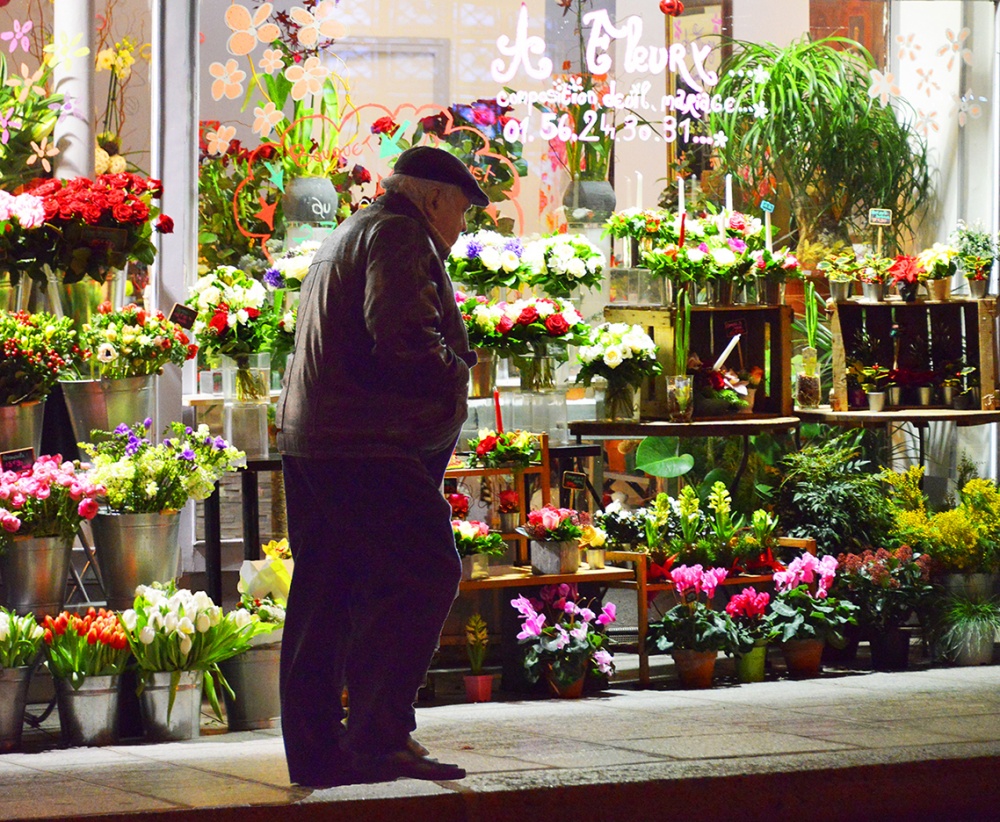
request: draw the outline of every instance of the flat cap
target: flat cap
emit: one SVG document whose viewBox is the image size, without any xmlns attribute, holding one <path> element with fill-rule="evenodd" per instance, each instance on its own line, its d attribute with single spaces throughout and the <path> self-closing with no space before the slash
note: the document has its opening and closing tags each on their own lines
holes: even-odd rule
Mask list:
<svg viewBox="0 0 1000 822">
<path fill-rule="evenodd" d="M 418 178 L 440 182 L 458 186 L 473 204 L 481 207 L 489 205 L 490 200 L 467 167 L 459 158 L 442 149 L 424 145 L 407 148 L 398 156 L 392 174 L 402 174 Z"/>
</svg>

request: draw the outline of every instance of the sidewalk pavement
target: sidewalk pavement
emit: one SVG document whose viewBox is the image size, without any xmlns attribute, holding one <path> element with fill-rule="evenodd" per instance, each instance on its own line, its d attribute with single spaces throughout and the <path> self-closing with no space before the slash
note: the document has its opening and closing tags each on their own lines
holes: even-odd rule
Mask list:
<svg viewBox="0 0 1000 822">
<path fill-rule="evenodd" d="M 1000 820 L 1000 665 L 976 668 L 930 668 L 898 673 L 826 673 L 818 679 L 795 681 L 780 678 L 754 685 L 723 684 L 705 691 L 682 691 L 670 679 L 647 691 L 618 687 L 578 700 L 522 698 L 479 704 L 419 705 L 417 738 L 438 760 L 459 763 L 470 775 L 459 782 L 432 783 L 409 780 L 310 792 L 289 785 L 279 729 L 229 734 L 216 721 L 205 721 L 200 738 L 188 742 L 61 750 L 39 741 L 40 730 L 26 735 L 26 752 L 0 755 L 0 819 L 194 820 L 254 822 L 316 819 L 392 822 L 469 820 L 565 822 L 569 820 L 660 820 L 681 816 L 695 820 Z"/>
</svg>

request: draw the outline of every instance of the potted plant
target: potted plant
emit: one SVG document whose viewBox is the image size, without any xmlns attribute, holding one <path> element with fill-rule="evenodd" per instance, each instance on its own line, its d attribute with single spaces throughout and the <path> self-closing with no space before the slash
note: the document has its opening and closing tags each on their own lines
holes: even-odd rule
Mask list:
<svg viewBox="0 0 1000 822">
<path fill-rule="evenodd" d="M 818 359 L 816 346 L 819 321 L 818 316 L 819 306 L 822 301 L 816 294 L 814 284 L 810 281 L 805 284 L 804 308 L 805 314 L 806 345 L 801 354 L 802 368 L 796 373 L 796 404 L 803 408 L 817 408 L 821 400 L 821 380 L 818 368 Z"/>
<path fill-rule="evenodd" d="M 905 302 L 915 302 L 917 286 L 923 269 L 917 257 L 910 255 L 897 255 L 888 270 L 892 282 L 896 287 L 900 297 Z"/>
<path fill-rule="evenodd" d="M 754 250 L 749 253 L 753 261 L 750 273 L 756 279 L 757 295 L 757 303 L 763 305 L 779 305 L 784 303 L 783 286 L 789 279 L 798 279 L 802 277 L 802 270 L 797 258 L 786 247 L 775 251 L 766 248 Z"/>
<path fill-rule="evenodd" d="M 611 675 L 615 671 L 612 656 L 605 647 L 609 640 L 602 629 L 616 620 L 616 607 L 614 603 L 605 603 L 599 614 L 580 603 L 576 585 L 562 584 L 541 587 L 537 601 L 522 596 L 510 601 L 522 621 L 522 628 L 516 639 L 525 648 L 524 667 L 529 681 L 536 682 L 544 675 L 553 694 L 565 698 L 577 698 L 582 695 L 584 681 L 588 670 L 596 675 Z"/>
<path fill-rule="evenodd" d="M 994 598 L 983 600 L 958 595 L 949 597 L 942 610 L 938 650 L 944 658 L 956 664 L 964 666 L 988 664 L 992 662 L 996 637 L 1000 627 L 1000 601 Z"/>
<path fill-rule="evenodd" d="M 472 702 L 487 702 L 491 699 L 493 679 L 492 674 L 483 674 L 483 666 L 485 661 L 489 639 L 487 624 L 479 614 L 473 614 L 466 623 L 466 645 L 470 666 L 471 673 L 464 676 L 467 701 Z"/>
<path fill-rule="evenodd" d="M 45 401 L 60 377 L 68 372 L 82 360 L 84 352 L 79 343 L 70 318 L 58 318 L 45 312 L 29 313 L 23 310 L 15 313 L 3 311 L 0 315 L 0 388 L 0 453 L 30 447 L 40 454 L 40 449 Z"/>
<path fill-rule="evenodd" d="M 603 529 L 592 524 L 588 524 L 583 526 L 580 542 L 581 549 L 585 550 L 586 561 L 588 566 L 591 570 L 605 569 L 605 559 L 607 536 Z"/>
<path fill-rule="evenodd" d="M 860 628 L 868 630 L 873 666 L 876 670 L 904 670 L 908 665 L 909 635 L 900 629 L 915 611 L 922 614 L 934 590 L 930 582 L 931 556 L 914 552 L 910 546 L 905 545 L 891 550 L 881 548 L 860 553 L 845 553 L 838 556 L 837 593 L 859 606 L 856 615 Z"/>
<path fill-rule="evenodd" d="M 579 569 L 580 557 L 580 538 L 583 532 L 583 526 L 589 523 L 589 514 L 571 509 L 561 508 L 548 504 L 539 509 L 530 511 L 526 523 L 516 530 L 531 539 L 530 554 L 532 570 L 534 574 L 547 574 L 574 573 Z"/>
<path fill-rule="evenodd" d="M 21 615 L 0 606 L 0 754 L 16 749 L 20 746 L 28 687 L 43 640 L 43 630 L 31 613 Z"/>
<path fill-rule="evenodd" d="M 916 257 L 922 270 L 920 278 L 925 284 L 931 299 L 945 301 L 950 300 L 952 276 L 957 272 L 959 252 L 953 246 L 935 242 L 932 247 L 921 251 Z"/>
<path fill-rule="evenodd" d="M 872 70 L 878 68 L 870 54 L 859 43 L 839 36 L 814 40 L 801 39 L 784 46 L 749 42 L 726 43 L 730 55 L 719 68 L 719 81 L 712 92 L 722 99 L 735 98 L 736 106 L 709 114 L 709 133 L 723 132 L 729 139 L 718 147 L 723 167 L 754 192 L 775 179 L 792 204 L 799 238 L 798 257 L 807 269 L 839 243 L 850 245 L 849 232 L 862 233 L 869 209 L 894 206 L 893 238 L 903 237 L 933 191 L 925 141 L 915 129 L 909 113 L 870 95 Z M 746 117 L 744 112 L 755 105 L 767 111 L 767 117 Z"/>
<path fill-rule="evenodd" d="M 223 437 L 213 437 L 204 423 L 195 430 L 175 421 L 165 428 L 163 440 L 158 445 L 150 441 L 151 419 L 130 426 L 123 423 L 112 432 L 95 432 L 99 441 L 81 443 L 81 447 L 92 459 L 90 479 L 99 486 L 103 509 L 94 519 L 95 547 L 103 576 L 109 607 L 122 610 L 132 603 L 137 585 L 174 580 L 178 572 L 180 553 L 178 534 L 181 510 L 189 500 L 204 500 L 212 493 L 218 480 L 241 463 L 243 454 L 228 444 Z"/>
<path fill-rule="evenodd" d="M 878 364 L 867 366 L 861 365 L 857 362 L 851 367 L 857 378 L 860 388 L 866 395 L 869 410 L 876 413 L 880 412 L 884 409 L 886 401 L 886 389 L 889 383 L 891 370 Z"/>
<path fill-rule="evenodd" d="M 111 745 L 118 741 L 118 708 L 119 678 L 130 656 L 128 641 L 116 613 L 91 607 L 82 615 L 64 611 L 54 618 L 49 614 L 42 621 L 47 666 L 54 679 L 63 742 L 69 746 Z"/>
<path fill-rule="evenodd" d="M 198 735 L 202 687 L 217 717 L 221 718 L 215 680 L 225 689 L 229 687 L 218 666 L 220 662 L 246 650 L 254 636 L 272 631 L 275 624 L 261 621 L 242 607 L 226 614 L 204 592 L 179 589 L 172 583 L 137 586 L 133 608 L 124 611 L 119 615 L 140 675 L 138 690 L 147 740 L 168 741 L 187 739 Z M 178 697 L 183 700 L 176 714 L 174 710 Z"/>
<path fill-rule="evenodd" d="M 816 267 L 826 275 L 830 285 L 831 298 L 838 302 L 846 301 L 851 296 L 851 284 L 857 280 L 860 264 L 852 247 L 836 254 L 830 254 L 824 259 L 818 262 Z"/>
<path fill-rule="evenodd" d="M 682 565 L 671 569 L 670 576 L 679 603 L 663 615 L 659 621 L 650 624 L 648 636 L 659 650 L 671 652 L 682 686 L 689 688 L 711 688 L 717 654 L 726 647 L 728 633 L 726 616 L 712 609 L 709 604 L 717 586 L 728 575 L 724 568 L 703 569 L 701 565 L 688 566 Z"/>
<path fill-rule="evenodd" d="M 489 577 L 489 556 L 498 557 L 504 554 L 506 547 L 502 536 L 499 532 L 491 531 L 486 523 L 474 520 L 470 521 L 456 519 L 451 522 L 457 551 L 462 560 L 462 581 L 485 579 Z"/>
<path fill-rule="evenodd" d="M 469 439 L 468 445 L 472 452 L 469 459 L 470 466 L 481 466 L 487 468 L 510 467 L 526 467 L 540 459 L 540 446 L 539 435 L 522 430 L 500 431 L 484 428 L 479 431 L 477 439 Z"/>
<path fill-rule="evenodd" d="M 868 252 L 861 259 L 857 277 L 861 280 L 864 299 L 871 302 L 878 302 L 884 299 L 886 286 L 889 275 L 889 270 L 895 260 L 890 257 L 886 257 L 876 252 Z"/>
<path fill-rule="evenodd" d="M 764 681 L 767 647 L 773 636 L 773 631 L 766 617 L 770 594 L 764 591 L 758 592 L 752 587 L 746 587 L 730 598 L 726 606 L 726 613 L 728 614 L 726 652 L 736 657 L 736 669 L 739 682 L 746 683 Z"/>
<path fill-rule="evenodd" d="M 997 256 L 997 245 L 994 236 L 978 226 L 968 226 L 964 221 L 960 221 L 951 236 L 951 242 L 958 254 L 958 262 L 967 281 L 972 299 L 982 299 L 988 294 L 989 278 L 993 263 Z"/>
<path fill-rule="evenodd" d="M 73 541 L 82 521 L 93 519 L 98 511 L 97 499 L 104 489 L 92 480 L 79 463 L 61 461 L 58 456 L 42 455 L 28 468 L 0 473 L 0 571 L 6 591 L 4 604 L 19 612 L 34 612 L 39 618 L 62 611 Z"/>
<path fill-rule="evenodd" d="M 789 674 L 795 677 L 815 676 L 820 672 L 823 647 L 827 641 L 835 646 L 844 644 L 843 628 L 849 624 L 856 624 L 855 612 L 857 608 L 852 602 L 828 595 L 836 575 L 837 559 L 829 554 L 821 559 L 807 552 L 791 561 L 785 571 L 776 572 L 773 577 L 777 594 L 771 599 L 768 624 L 781 647 Z"/>
<path fill-rule="evenodd" d="M 626 508 L 621 501 L 614 499 L 604 506 L 603 510 L 595 513 L 594 518 L 595 524 L 604 531 L 606 538 L 606 544 L 609 548 L 621 550 L 638 550 L 643 547 L 646 540 L 646 509 L 638 509 L 634 510 Z"/>
<path fill-rule="evenodd" d="M 520 499 L 517 490 L 512 488 L 504 488 L 499 491 L 497 511 L 499 515 L 501 532 L 505 534 L 512 533 L 520 523 Z"/>
<path fill-rule="evenodd" d="M 153 380 L 168 362 L 180 366 L 197 355 L 198 349 L 181 326 L 171 321 L 160 311 L 147 311 L 133 304 L 114 311 L 110 302 L 104 301 L 97 312 L 82 328 L 79 337 L 84 350 L 84 362 L 71 374 L 64 375 L 60 380 L 77 441 L 89 440 L 93 430 L 112 430 L 118 425 L 149 417 L 153 411 Z"/>
<path fill-rule="evenodd" d="M 636 420 L 639 411 L 636 393 L 642 382 L 661 373 L 662 367 L 657 358 L 658 347 L 641 326 L 624 323 L 604 323 L 592 329 L 589 341 L 578 350 L 578 361 L 582 364 L 576 380 L 589 387 L 596 376 L 606 380 L 602 418 L 610 420 Z"/>
</svg>

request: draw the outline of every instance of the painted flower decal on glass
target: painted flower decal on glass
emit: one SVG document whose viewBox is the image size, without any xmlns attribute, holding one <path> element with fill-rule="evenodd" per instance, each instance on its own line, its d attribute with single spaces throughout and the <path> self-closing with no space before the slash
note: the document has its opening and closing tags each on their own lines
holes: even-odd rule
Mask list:
<svg viewBox="0 0 1000 822">
<path fill-rule="evenodd" d="M 207 132 L 205 136 L 206 137 L 207 149 L 210 154 L 222 155 L 228 152 L 230 144 L 236 133 L 235 127 L 231 126 L 220 126 L 217 130 Z"/>
<path fill-rule="evenodd" d="M 933 80 L 933 69 L 918 68 L 916 71 L 917 76 L 920 78 L 917 85 L 917 92 L 923 91 L 927 97 L 931 97 L 933 93 L 941 89 L 940 84 Z"/>
<path fill-rule="evenodd" d="M 288 67 L 285 72 L 285 78 L 293 84 L 290 94 L 293 100 L 300 101 L 308 94 L 319 94 L 330 71 L 322 63 L 318 56 L 311 56 L 301 65 L 293 65 Z"/>
<path fill-rule="evenodd" d="M 978 119 L 982 114 L 982 109 L 981 102 L 985 102 L 985 98 L 977 97 L 971 88 L 963 96 L 953 95 L 957 108 L 957 117 L 960 127 L 965 127 L 969 119 Z"/>
<path fill-rule="evenodd" d="M 939 131 L 939 126 L 937 122 L 937 111 L 925 112 L 918 108 L 917 115 L 914 125 L 915 130 L 922 134 L 925 138 L 928 137 L 931 131 L 935 132 Z"/>
<path fill-rule="evenodd" d="M 921 44 L 916 41 L 916 36 L 913 32 L 907 35 L 896 35 L 896 41 L 899 45 L 898 58 L 901 60 L 907 59 L 911 61 L 916 61 L 918 56 L 918 52 L 922 50 Z"/>
<path fill-rule="evenodd" d="M 300 44 L 308 48 L 315 47 L 320 39 L 334 39 L 344 36 L 345 32 L 344 26 L 330 18 L 336 4 L 330 0 L 325 0 L 317 5 L 315 15 L 302 7 L 293 7 L 290 11 L 291 19 L 300 26 L 297 37 Z"/>
<path fill-rule="evenodd" d="M 227 42 L 227 51 L 237 56 L 247 55 L 255 48 L 258 42 L 271 43 L 282 35 L 277 24 L 266 22 L 273 8 L 273 3 L 264 3 L 251 15 L 245 6 L 235 3 L 226 10 L 225 22 L 233 32 Z"/>
<path fill-rule="evenodd" d="M 34 26 L 33 21 L 29 20 L 22 23 L 14 19 L 11 30 L 0 33 L 0 40 L 9 41 L 9 52 L 14 53 L 19 45 L 23 51 L 29 51 L 30 43 L 28 36 Z"/>
<path fill-rule="evenodd" d="M 956 36 L 949 27 L 945 32 L 949 44 L 940 47 L 937 52 L 938 56 L 950 55 L 947 64 L 947 69 L 949 72 L 954 68 L 956 58 L 960 58 L 968 65 L 972 66 L 972 51 L 964 45 L 970 35 L 970 31 L 967 27 L 960 30 Z"/>
<path fill-rule="evenodd" d="M 236 59 L 230 59 L 224 64 L 214 61 L 209 68 L 209 72 L 215 79 L 212 84 L 211 91 L 214 100 L 219 100 L 225 97 L 229 99 L 236 99 L 243 93 L 242 83 L 246 76 L 245 72 L 239 68 Z"/>
<path fill-rule="evenodd" d="M 883 108 L 888 104 L 890 97 L 899 96 L 900 90 L 898 86 L 895 82 L 894 74 L 890 72 L 884 75 L 876 69 L 873 69 L 868 72 L 872 80 L 872 85 L 868 90 L 868 95 L 873 99 L 878 99 Z"/>
<path fill-rule="evenodd" d="M 262 107 L 255 107 L 254 112 L 255 118 L 253 127 L 253 131 L 263 137 L 267 137 L 275 126 L 284 118 L 283 113 L 275 107 L 275 103 L 269 101 Z"/>
</svg>

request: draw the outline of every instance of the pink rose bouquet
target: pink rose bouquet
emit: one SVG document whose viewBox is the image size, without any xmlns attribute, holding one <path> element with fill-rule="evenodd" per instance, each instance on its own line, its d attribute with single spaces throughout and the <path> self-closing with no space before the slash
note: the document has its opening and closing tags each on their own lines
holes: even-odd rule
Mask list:
<svg viewBox="0 0 1000 822">
<path fill-rule="evenodd" d="M 572 509 L 558 508 L 550 504 L 540 509 L 529 511 L 527 523 L 517 530 L 537 541 L 553 541 L 560 542 L 577 539 L 581 537 L 584 525 L 589 524 L 589 515 Z"/>
<path fill-rule="evenodd" d="M 491 532 L 488 525 L 484 522 L 473 520 L 468 521 L 457 519 L 452 521 L 452 525 L 457 551 L 462 558 L 476 554 L 484 554 L 488 556 L 501 556 L 505 550 L 505 545 L 502 536 L 499 532 Z"/>
<path fill-rule="evenodd" d="M 102 486 L 91 481 L 79 463 L 63 461 L 60 455 L 39 457 L 29 469 L 0 472 L 0 550 L 10 549 L 15 536 L 52 537 L 57 536 L 70 540 L 75 536 L 82 520 L 92 520 L 98 510 L 97 498 L 105 491 Z"/>
</svg>

